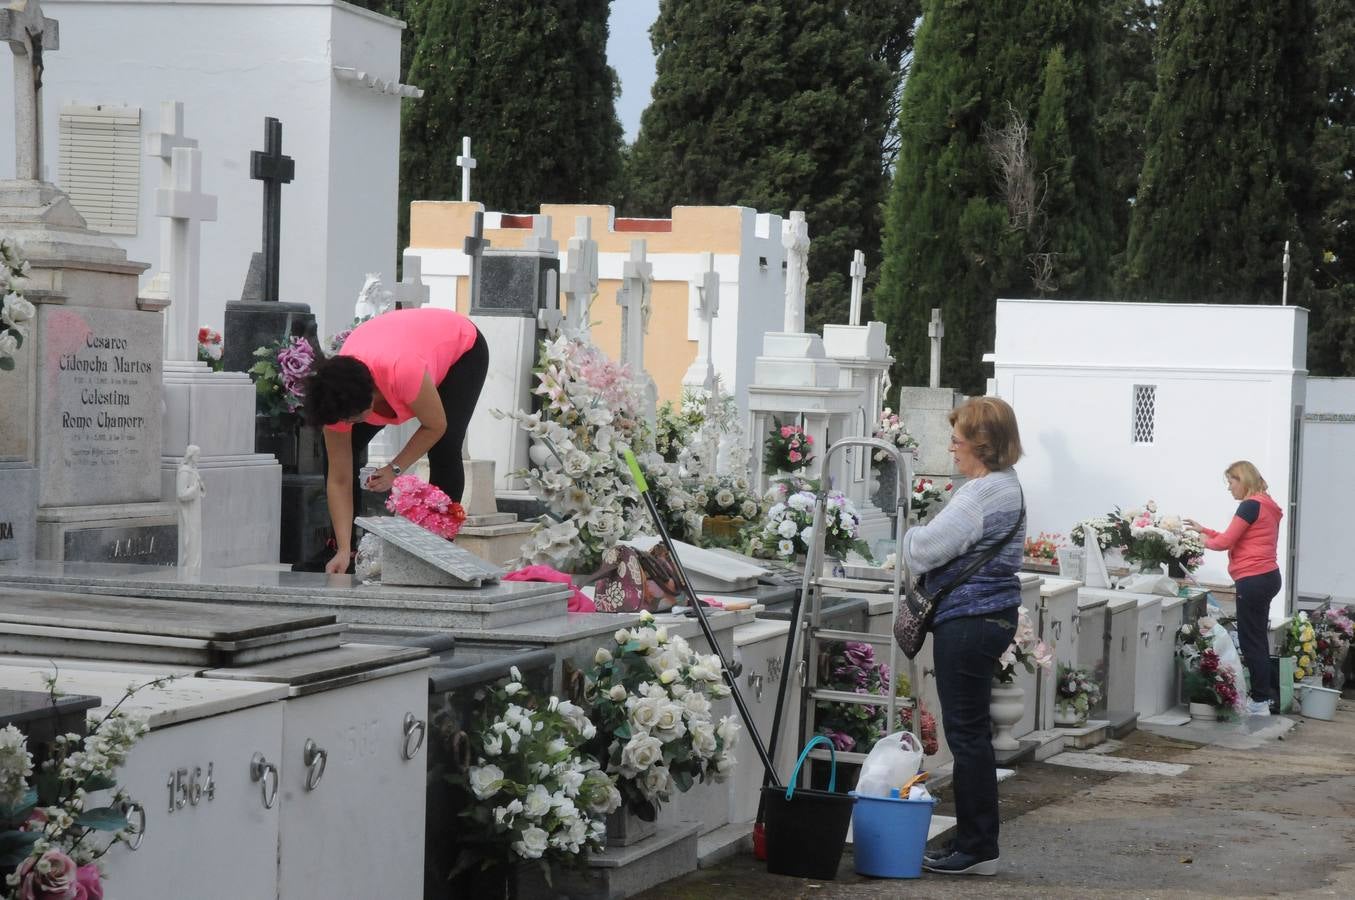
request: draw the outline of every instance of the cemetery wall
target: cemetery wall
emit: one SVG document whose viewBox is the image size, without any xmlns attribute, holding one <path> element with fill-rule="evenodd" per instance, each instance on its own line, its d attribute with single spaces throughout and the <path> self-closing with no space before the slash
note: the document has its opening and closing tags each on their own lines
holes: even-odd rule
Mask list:
<svg viewBox="0 0 1355 900">
<path fill-rule="evenodd" d="M 1355 381 L 1351 378 L 1309 378 L 1307 384 L 1302 451 L 1302 469 L 1299 510 L 1298 590 L 1304 594 L 1332 596 L 1346 602 L 1355 602 L 1355 559 L 1350 552 L 1351 501 L 1355 496 Z"/>
<path fill-rule="evenodd" d="M 1180 513 L 1222 530 L 1237 507 L 1225 488 L 1223 469 L 1235 459 L 1252 459 L 1269 483 L 1271 496 L 1287 511 L 1280 533 L 1280 565 L 1287 586 L 1271 610 L 1279 616 L 1293 587 L 1287 551 L 1293 527 L 1295 407 L 1303 404 L 1307 311 L 1296 307 L 1011 300 L 998 300 L 995 351 L 995 388 L 1016 410 L 1026 455 L 1018 467 L 1030 509 L 1028 532 L 1050 531 L 1065 535 L 1082 518 L 1155 499 L 1161 511 Z M 1229 584 L 1224 554 L 1210 552 L 1198 577 L 1207 582 Z"/>
<path fill-rule="evenodd" d="M 712 251 L 721 280 L 720 310 L 714 333 L 712 360 L 723 384 L 744 404 L 764 332 L 780 330 L 784 315 L 784 250 L 780 244 L 781 218 L 738 207 L 676 207 L 671 219 L 617 219 L 609 206 L 543 204 L 539 212 L 552 218 L 552 238 L 559 244 L 563 270 L 567 262 L 567 249 L 578 216 L 589 216 L 598 249 L 599 288 L 592 307 L 593 341 L 611 356 L 620 357 L 620 309 L 614 301 L 632 240 L 643 239 L 653 271 L 652 313 L 645 345 L 645 366 L 656 382 L 660 401 L 680 398 L 682 378 L 696 356 L 698 330 L 690 282 L 701 268 L 700 253 Z M 430 304 L 467 312 L 469 266 L 461 249 L 479 203 L 415 202 L 411 208 L 410 254 L 423 258 L 423 278 L 430 286 Z M 521 248 L 531 234 L 532 214 L 485 213 L 484 234 L 495 248 Z"/>
<path fill-rule="evenodd" d="M 128 106 L 140 112 L 139 142 L 161 129 L 159 103 L 177 99 L 185 104 L 185 132 L 203 151 L 203 191 L 218 196 L 219 218 L 202 229 L 201 322 L 221 330 L 226 302 L 239 298 L 252 251 L 260 250 L 262 187 L 249 179 L 250 152 L 263 147 L 263 119 L 273 115 L 284 123 L 283 152 L 296 160 L 296 179 L 283 189 L 281 299 L 311 304 L 324 335 L 346 324 L 366 272 L 382 272 L 388 285 L 394 281 L 400 99 L 337 80 L 333 66 L 351 66 L 394 81 L 399 77 L 401 23 L 334 0 L 178 3 L 167 0 L 108 0 L 96 3 L 45 0 L 44 14 L 60 21 L 61 46 L 45 60 L 43 117 L 46 178 L 60 186 L 60 109 L 70 103 Z M 154 214 L 161 162 L 141 150 L 136 155 L 139 184 L 136 233 L 110 235 L 132 258 L 150 262 L 142 287 L 160 270 L 161 220 Z M 0 66 L 0 121 L 12 121 L 13 101 L 11 66 Z M 14 167 L 13 142 L 0 142 L 0 176 L 9 177 Z"/>
</svg>

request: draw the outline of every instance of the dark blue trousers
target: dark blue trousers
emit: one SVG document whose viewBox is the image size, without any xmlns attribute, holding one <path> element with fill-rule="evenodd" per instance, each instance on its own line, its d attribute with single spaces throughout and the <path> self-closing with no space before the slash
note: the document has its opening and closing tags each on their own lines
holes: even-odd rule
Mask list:
<svg viewBox="0 0 1355 900">
<path fill-rule="evenodd" d="M 1271 702 L 1277 700 L 1271 688 L 1270 669 L 1270 651 L 1268 638 L 1270 602 L 1280 591 L 1282 584 L 1279 569 L 1267 573 L 1240 578 L 1236 582 L 1236 609 L 1239 649 L 1250 678 L 1250 693 L 1253 700 Z"/>
<path fill-rule="evenodd" d="M 986 860 L 998 857 L 999 814 L 997 785 L 990 716 L 991 688 L 998 659 L 1013 640 L 1018 614 L 1016 607 L 1003 611 L 948 620 L 934 627 L 933 634 L 936 677 L 946 739 L 954 760 L 952 788 L 957 818 L 955 849 Z"/>
</svg>

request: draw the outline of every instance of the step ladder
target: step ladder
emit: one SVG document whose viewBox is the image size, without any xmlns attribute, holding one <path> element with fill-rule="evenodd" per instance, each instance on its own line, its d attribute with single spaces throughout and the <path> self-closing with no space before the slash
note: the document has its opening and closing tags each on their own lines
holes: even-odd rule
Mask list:
<svg viewBox="0 0 1355 900">
<path fill-rule="evenodd" d="M 793 625 L 798 635 L 803 633 L 803 653 L 789 658 L 799 659 L 802 689 L 799 730 L 803 747 L 815 734 L 815 715 L 817 702 L 845 703 L 886 707 L 886 734 L 895 732 L 900 708 L 917 711 L 921 694 L 916 664 L 901 653 L 892 634 L 901 599 L 912 592 L 912 581 L 905 569 L 902 551 L 904 538 L 909 526 L 913 480 L 913 454 L 879 439 L 854 437 L 837 440 L 825 451 L 821 467 L 824 474 L 816 498 L 813 517 L 813 540 L 806 557 L 799 614 Z M 825 628 L 823 624 L 823 601 L 834 589 L 825 585 L 821 571 L 825 556 L 826 532 L 824 525 L 831 482 L 831 458 L 847 448 L 861 448 L 863 453 L 881 452 L 894 460 L 898 479 L 895 527 L 895 566 L 891 592 L 887 592 L 891 605 L 891 629 L 884 635 Z M 824 643 L 849 641 L 888 647 L 890 682 L 889 698 L 820 687 L 819 656 Z M 909 694 L 900 698 L 896 689 L 900 660 L 907 664 Z M 864 763 L 866 753 L 838 751 L 835 756 L 840 762 Z M 920 714 L 910 715 L 910 729 L 920 742 Z M 830 759 L 829 750 L 816 748 L 809 753 L 811 759 Z M 800 779 L 807 786 L 809 768 L 802 767 Z"/>
</svg>

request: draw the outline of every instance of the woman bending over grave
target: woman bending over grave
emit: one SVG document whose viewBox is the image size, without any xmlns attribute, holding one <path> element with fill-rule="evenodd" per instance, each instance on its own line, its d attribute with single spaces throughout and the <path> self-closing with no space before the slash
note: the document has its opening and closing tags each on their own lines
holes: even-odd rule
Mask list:
<svg viewBox="0 0 1355 900">
<path fill-rule="evenodd" d="M 391 462 L 370 475 L 365 486 L 373 491 L 388 491 L 397 476 L 427 453 L 432 483 L 460 502 L 465 483 L 461 447 L 487 374 L 489 355 L 485 339 L 469 319 L 449 309 L 427 308 L 391 311 L 362 323 L 350 333 L 337 356 L 320 360 L 305 386 L 306 414 L 311 425 L 324 427 L 327 499 L 337 550 L 324 569 L 330 574 L 351 571 L 353 519 L 360 502 L 359 464 L 370 441 L 383 427 L 417 419 L 420 426 Z"/>
<path fill-rule="evenodd" d="M 920 589 L 937 601 L 931 629 L 937 685 L 947 743 L 953 755 L 953 789 L 957 821 L 954 841 L 940 851 L 928 852 L 923 865 L 929 871 L 946 874 L 995 874 L 999 855 L 999 808 L 990 712 L 991 690 L 999 659 L 1014 640 L 1021 597 L 1018 571 L 1022 563 L 1025 523 L 1023 492 L 1013 466 L 1023 453 L 1013 408 L 998 398 L 978 397 L 951 412 L 952 436 L 950 446 L 957 471 L 967 479 L 937 516 L 926 525 L 908 529 L 901 552 L 911 572 L 924 573 Z"/>
<path fill-rule="evenodd" d="M 1269 716 L 1274 698 L 1270 685 L 1269 612 L 1271 600 L 1279 593 L 1282 583 L 1277 560 L 1278 527 L 1284 512 L 1267 493 L 1268 485 L 1250 461 L 1236 461 L 1225 470 L 1226 484 L 1233 499 L 1240 501 L 1234 516 L 1224 532 L 1208 529 L 1189 517 L 1184 522 L 1204 535 L 1206 549 L 1228 551 L 1228 571 L 1236 586 L 1236 617 L 1241 654 L 1250 677 L 1249 716 Z"/>
</svg>

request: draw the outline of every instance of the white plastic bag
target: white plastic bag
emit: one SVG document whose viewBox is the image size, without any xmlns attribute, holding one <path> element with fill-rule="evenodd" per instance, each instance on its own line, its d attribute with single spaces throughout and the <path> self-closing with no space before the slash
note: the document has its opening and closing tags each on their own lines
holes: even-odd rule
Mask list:
<svg viewBox="0 0 1355 900">
<path fill-rule="evenodd" d="M 858 794 L 866 796 L 889 797 L 891 789 L 897 789 L 919 772 L 923 758 L 922 745 L 910 731 L 901 731 L 883 737 L 874 745 L 862 766 L 856 789 Z"/>
<path fill-rule="evenodd" d="M 1240 656 L 1233 639 L 1232 635 L 1217 622 L 1213 622 L 1210 634 L 1213 640 L 1211 645 L 1219 657 L 1219 663 L 1221 667 L 1232 671 L 1238 691 L 1238 710 L 1244 709 L 1248 698 Z"/>
</svg>

